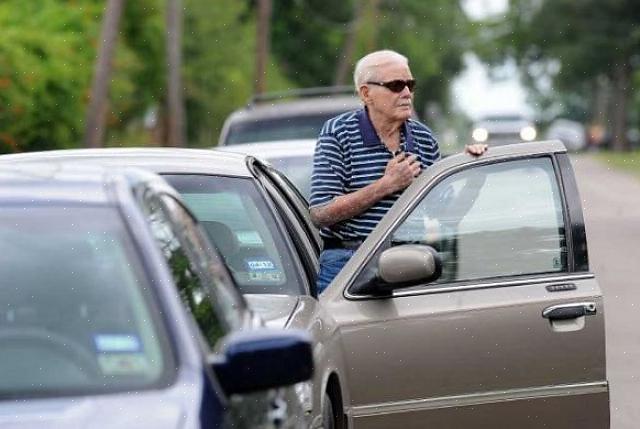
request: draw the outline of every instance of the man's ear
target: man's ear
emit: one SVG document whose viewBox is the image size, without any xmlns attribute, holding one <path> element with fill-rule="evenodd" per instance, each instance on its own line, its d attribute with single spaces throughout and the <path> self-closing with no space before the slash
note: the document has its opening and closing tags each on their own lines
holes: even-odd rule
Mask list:
<svg viewBox="0 0 640 429">
<path fill-rule="evenodd" d="M 370 88 L 366 84 L 362 84 L 364 85 L 361 85 L 359 89 L 358 88 L 359 95 L 362 101 L 366 104 L 368 100 Z"/>
</svg>

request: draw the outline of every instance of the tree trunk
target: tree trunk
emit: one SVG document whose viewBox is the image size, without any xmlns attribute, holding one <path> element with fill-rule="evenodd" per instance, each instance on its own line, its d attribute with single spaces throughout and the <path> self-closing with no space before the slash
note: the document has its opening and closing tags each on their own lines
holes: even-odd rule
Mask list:
<svg viewBox="0 0 640 429">
<path fill-rule="evenodd" d="M 168 113 L 167 130 L 167 146 L 183 147 L 186 146 L 185 126 L 185 117 L 181 73 L 181 46 L 182 24 L 182 4 L 181 0 L 168 0 L 167 7 L 167 46 L 168 68 L 168 88 L 167 109 Z"/>
<path fill-rule="evenodd" d="M 626 61 L 622 61 L 616 65 L 613 74 L 613 95 L 611 112 L 612 116 L 611 120 L 612 124 L 612 149 L 615 151 L 623 151 L 628 149 L 627 132 L 627 114 L 628 100 L 630 99 L 631 77 L 632 70 L 630 64 Z"/>
<path fill-rule="evenodd" d="M 124 0 L 108 0 L 103 20 L 99 50 L 94 70 L 94 75 L 87 112 L 85 127 L 84 146 L 92 148 L 103 146 L 103 142 L 105 129 L 105 122 L 108 104 L 108 94 L 110 77 L 112 65 L 112 59 L 118 34 L 119 21 L 121 16 L 124 4 Z"/>
<path fill-rule="evenodd" d="M 256 95 L 264 93 L 266 89 L 266 75 L 267 63 L 269 55 L 270 45 L 270 25 L 272 10 L 272 0 L 258 0 L 258 15 L 256 41 L 256 61 L 254 94 Z"/>
<path fill-rule="evenodd" d="M 353 17 L 348 29 L 340 58 L 336 70 L 336 74 L 334 80 L 334 85 L 345 85 L 350 71 L 352 70 L 354 59 L 359 26 L 360 23 L 363 18 L 362 16 L 363 10 L 362 0 L 354 0 L 353 7 L 354 5 Z"/>
</svg>

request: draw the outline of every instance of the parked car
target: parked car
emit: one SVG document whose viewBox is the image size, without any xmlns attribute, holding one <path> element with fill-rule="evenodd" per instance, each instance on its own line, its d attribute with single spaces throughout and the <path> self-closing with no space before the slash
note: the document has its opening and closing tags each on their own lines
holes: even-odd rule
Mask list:
<svg viewBox="0 0 640 429">
<path fill-rule="evenodd" d="M 70 167 L 54 162 L 40 164 L 0 167 L 0 275 L 2 279 L 0 317 L 0 426 L 14 428 L 134 427 L 139 428 L 229 427 L 238 428 L 307 428 L 294 388 L 278 391 L 271 389 L 310 379 L 313 367 L 310 336 L 304 332 L 266 329 L 238 292 L 221 259 L 175 191 L 157 176 L 145 171 Z M 286 401 L 285 393 L 294 398 L 279 409 L 274 409 L 274 401 Z"/>
<path fill-rule="evenodd" d="M 286 140 L 270 142 L 250 143 L 218 147 L 217 150 L 248 154 L 263 160 L 267 161 L 284 174 L 296 187 L 308 202 L 310 195 L 311 178 L 313 169 L 313 158 L 317 139 L 307 139 L 305 140 Z"/>
<path fill-rule="evenodd" d="M 265 94 L 254 98 L 244 107 L 233 112 L 225 121 L 217 144 L 221 146 L 268 141 L 310 139 L 316 139 L 323 124 L 329 119 L 342 113 L 362 107 L 361 101 L 355 94 L 355 90 L 351 87 L 330 87 L 326 88 L 308 88 L 276 93 Z"/>
<path fill-rule="evenodd" d="M 581 202 L 566 149 L 560 142 L 538 142 L 494 147 L 481 158 L 463 154 L 449 156 L 423 172 L 403 194 L 327 289 L 317 298 L 315 283 L 320 245 L 300 195 L 273 169 L 250 156 L 210 151 L 168 149 L 148 150 L 87 150 L 3 156 L 0 161 L 15 163 L 57 158 L 98 161 L 115 165 L 136 165 L 158 172 L 181 193 L 222 253 L 248 303 L 268 320 L 270 326 L 305 329 L 314 336 L 316 370 L 312 384 L 300 389 L 313 416 L 313 427 L 362 428 L 415 428 L 434 427 L 603 428 L 609 425 L 609 396 L 606 376 L 603 298 L 594 274 L 590 271 Z"/>
<path fill-rule="evenodd" d="M 579 151 L 585 149 L 587 144 L 587 138 L 585 126 L 579 122 L 560 118 L 552 122 L 546 132 L 546 138 L 552 140 L 559 140 L 571 151 Z"/>
<path fill-rule="evenodd" d="M 488 143 L 492 146 L 531 141 L 535 140 L 537 136 L 537 131 L 534 123 L 523 116 L 516 114 L 497 114 L 486 116 L 474 123 L 471 136 L 474 143 Z"/>
</svg>

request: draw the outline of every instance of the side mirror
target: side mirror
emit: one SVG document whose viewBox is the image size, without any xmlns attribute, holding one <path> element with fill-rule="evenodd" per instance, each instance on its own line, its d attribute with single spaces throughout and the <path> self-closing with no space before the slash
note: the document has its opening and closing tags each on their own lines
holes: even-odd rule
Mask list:
<svg viewBox="0 0 640 429">
<path fill-rule="evenodd" d="M 430 246 L 415 244 L 406 244 L 393 247 L 383 251 L 378 260 L 378 267 L 376 279 L 371 286 L 373 290 L 368 291 L 375 295 L 389 295 L 396 289 L 430 282 L 438 278 L 442 272 L 442 262 L 436 250 Z"/>
<path fill-rule="evenodd" d="M 308 333 L 298 330 L 280 330 L 263 328 L 244 332 L 235 333 L 226 338 L 221 353 L 209 361 L 221 386 L 227 395 L 248 393 L 266 389 L 285 386 L 308 380 L 313 376 L 313 360 L 311 339 Z"/>
</svg>

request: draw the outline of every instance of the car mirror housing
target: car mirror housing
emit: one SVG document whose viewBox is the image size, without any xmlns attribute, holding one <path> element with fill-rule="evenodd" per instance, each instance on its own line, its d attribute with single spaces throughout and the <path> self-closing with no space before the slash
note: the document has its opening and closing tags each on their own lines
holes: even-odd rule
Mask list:
<svg viewBox="0 0 640 429">
<path fill-rule="evenodd" d="M 227 395 L 248 393 L 272 388 L 285 386 L 308 380 L 313 376 L 313 366 L 312 343 L 309 334 L 303 331 L 290 329 L 282 330 L 264 328 L 250 331 L 235 333 L 226 338 L 221 353 L 213 356 L 209 361 L 214 372 L 221 386 Z"/>
<path fill-rule="evenodd" d="M 392 247 L 383 251 L 378 260 L 378 268 L 373 294 L 378 295 L 390 294 L 393 290 L 430 282 L 436 279 L 441 275 L 442 269 L 442 263 L 437 251 L 430 246 L 419 244 L 405 244 Z"/>
</svg>

